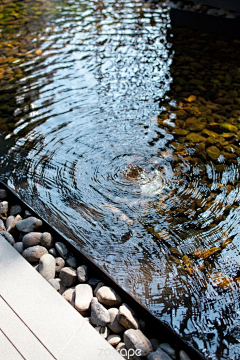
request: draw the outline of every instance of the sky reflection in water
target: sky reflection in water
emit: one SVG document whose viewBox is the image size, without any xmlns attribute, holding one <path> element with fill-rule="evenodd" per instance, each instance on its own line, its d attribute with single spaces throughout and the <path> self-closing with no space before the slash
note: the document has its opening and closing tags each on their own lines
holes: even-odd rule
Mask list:
<svg viewBox="0 0 240 360">
<path fill-rule="evenodd" d="M 41 2 L 4 2 L 1 9 L 6 17 L 0 19 L 1 66 L 0 121 L 1 177 L 17 190 L 26 201 L 73 240 L 79 242 L 83 250 L 105 268 L 121 285 L 208 357 L 226 359 L 239 357 L 239 299 L 238 276 L 240 259 L 239 254 L 239 129 L 239 43 L 233 41 L 228 44 L 205 35 L 171 29 L 168 8 L 124 1 L 109 1 L 103 2 L 85 1 L 45 2 L 44 10 Z"/>
</svg>

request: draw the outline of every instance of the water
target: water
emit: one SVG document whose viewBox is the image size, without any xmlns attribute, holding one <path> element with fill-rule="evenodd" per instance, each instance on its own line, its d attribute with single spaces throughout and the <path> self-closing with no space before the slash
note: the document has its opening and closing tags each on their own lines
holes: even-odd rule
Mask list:
<svg viewBox="0 0 240 360">
<path fill-rule="evenodd" d="M 236 359 L 240 356 L 239 335 L 240 295 L 238 281 L 240 261 L 239 246 L 239 162 L 240 94 L 239 41 L 226 42 L 207 35 L 171 28 L 169 8 L 128 1 L 20 1 L 3 0 L 0 6 L 0 148 L 1 178 L 18 191 L 24 199 L 49 221 L 80 246 L 82 250 L 99 263 L 115 280 L 209 359 Z"/>
</svg>

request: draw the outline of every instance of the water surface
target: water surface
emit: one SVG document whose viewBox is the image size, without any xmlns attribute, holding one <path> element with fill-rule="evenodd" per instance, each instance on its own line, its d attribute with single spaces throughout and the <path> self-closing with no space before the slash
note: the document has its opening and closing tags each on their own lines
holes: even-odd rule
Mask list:
<svg viewBox="0 0 240 360">
<path fill-rule="evenodd" d="M 239 337 L 239 288 L 238 281 L 240 261 L 239 246 L 239 163 L 240 93 L 239 42 L 215 38 L 211 36 L 172 28 L 168 8 L 135 2 L 123 1 L 14 1 L 4 0 L 0 6 L 0 150 L 1 178 L 18 191 L 24 199 L 49 221 L 80 246 L 82 250 L 107 270 L 117 282 L 210 359 L 236 359 L 240 356 Z"/>
</svg>

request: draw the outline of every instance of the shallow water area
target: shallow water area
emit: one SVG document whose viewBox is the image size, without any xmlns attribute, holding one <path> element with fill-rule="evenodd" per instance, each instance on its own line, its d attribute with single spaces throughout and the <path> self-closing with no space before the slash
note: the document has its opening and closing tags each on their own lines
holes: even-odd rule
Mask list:
<svg viewBox="0 0 240 360">
<path fill-rule="evenodd" d="M 15 1 L 3 0 L 0 6 L 0 146 L 1 180 L 7 181 L 22 197 L 50 222 L 79 244 L 82 250 L 98 262 L 125 288 L 209 359 L 237 359 L 240 355 L 239 335 L 240 309 L 239 192 L 240 82 L 239 41 L 222 39 L 188 30 L 171 29 L 169 9 L 161 5 L 124 1 Z"/>
</svg>

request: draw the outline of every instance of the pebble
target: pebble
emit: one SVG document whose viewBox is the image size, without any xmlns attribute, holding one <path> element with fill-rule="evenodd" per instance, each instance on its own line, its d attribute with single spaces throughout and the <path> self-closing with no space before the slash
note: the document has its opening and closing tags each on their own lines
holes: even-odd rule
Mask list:
<svg viewBox="0 0 240 360">
<path fill-rule="evenodd" d="M 101 286 L 96 293 L 96 296 L 99 302 L 107 306 L 114 307 L 114 306 L 118 306 L 122 303 L 122 299 L 121 298 L 116 292 L 116 291 L 111 288 L 106 286 Z"/>
<path fill-rule="evenodd" d="M 15 216 L 12 215 L 8 217 L 6 221 L 6 230 L 11 233 L 15 233 L 14 232 L 16 226 L 16 223 L 21 220 L 22 220 L 22 217 L 19 215 L 18 214 L 15 218 Z"/>
<path fill-rule="evenodd" d="M 42 256 L 39 262 L 39 266 L 38 270 L 41 275 L 47 280 L 52 279 L 55 277 L 55 258 L 50 254 L 46 254 Z"/>
<path fill-rule="evenodd" d="M 42 226 L 42 222 L 41 220 L 36 218 L 36 217 L 31 216 L 27 218 L 20 221 L 16 224 L 16 227 L 19 232 L 27 233 L 35 231 L 41 227 Z"/>
<path fill-rule="evenodd" d="M 109 335 L 107 338 L 108 343 L 113 346 L 114 346 L 118 345 L 121 341 L 121 337 L 120 335 L 112 334 L 113 335 Z"/>
<path fill-rule="evenodd" d="M 129 349 L 140 350 L 140 352 L 139 356 L 146 356 L 152 352 L 152 347 L 151 343 L 147 337 L 139 330 L 129 329 L 124 332 L 123 338 L 124 336 L 124 342 L 128 350 Z M 167 359 L 161 359 L 164 360 L 169 360 Z"/>
<path fill-rule="evenodd" d="M 48 281 L 55 290 L 58 291 L 60 290 L 60 281 L 62 280 L 55 278 L 51 278 L 53 279 L 49 279 Z"/>
<path fill-rule="evenodd" d="M 94 328 L 96 329 L 95 330 L 105 339 L 109 336 L 109 332 L 110 332 L 108 328 L 105 326 L 98 326 Z"/>
<path fill-rule="evenodd" d="M 63 267 L 60 272 L 60 274 L 59 276 L 64 286 L 69 287 L 73 286 L 76 282 L 77 278 L 77 274 L 75 269 L 68 267 Z"/>
<path fill-rule="evenodd" d="M 57 257 L 55 260 L 55 270 L 57 273 L 61 273 L 60 272 L 63 267 L 65 267 L 65 260 L 60 257 Z"/>
<path fill-rule="evenodd" d="M 171 359 L 175 360 L 177 357 L 177 355 L 175 349 L 174 349 L 169 345 L 171 344 L 165 343 L 161 343 L 159 347 L 166 353 L 171 357 Z"/>
<path fill-rule="evenodd" d="M 14 205 L 10 207 L 10 214 L 11 216 L 15 216 L 21 213 L 22 211 L 22 207 L 19 205 Z"/>
<path fill-rule="evenodd" d="M 25 259 L 30 262 L 35 262 L 39 261 L 42 256 L 48 253 L 47 249 L 39 245 L 35 245 L 37 246 L 30 247 L 24 250 L 22 254 Z"/>
<path fill-rule="evenodd" d="M 15 243 L 15 241 L 12 235 L 6 231 L 2 230 L 4 231 L 0 231 L 0 235 L 6 240 L 13 246 Z"/>
<path fill-rule="evenodd" d="M 108 311 L 104 306 L 99 303 L 96 297 L 93 297 L 91 301 L 91 323 L 96 325 L 103 326 L 107 325 L 110 321 L 110 315 Z"/>
<path fill-rule="evenodd" d="M 159 347 L 157 350 L 151 353 L 147 356 L 147 360 L 172 360 L 172 358 Z"/>
<path fill-rule="evenodd" d="M 49 232 L 45 232 L 43 233 L 42 234 L 40 240 L 41 245 L 47 248 L 47 249 L 51 249 L 53 245 L 53 240 L 52 236 Z"/>
<path fill-rule="evenodd" d="M 100 283 L 99 281 L 94 291 L 94 296 L 96 296 L 97 291 L 102 287 L 106 285 L 104 283 L 100 281 Z"/>
<path fill-rule="evenodd" d="M 4 220 L 8 219 L 7 218 L 8 208 L 8 202 L 6 201 L 1 201 L 0 204 L 0 217 Z"/>
<path fill-rule="evenodd" d="M 216 146 L 212 146 L 208 148 L 207 147 L 206 151 L 210 159 L 214 161 L 218 160 L 218 159 L 220 155 L 220 151 Z"/>
<path fill-rule="evenodd" d="M 74 256 L 70 255 L 68 255 L 70 256 L 66 258 L 66 261 L 67 265 L 73 268 L 76 268 L 77 266 L 77 262 Z"/>
<path fill-rule="evenodd" d="M 0 189 L 0 200 L 3 200 L 7 198 L 7 191 L 4 189 Z"/>
<path fill-rule="evenodd" d="M 55 248 L 51 248 L 50 250 L 49 248 L 49 253 L 56 258 L 58 254 L 57 253 L 57 252 Z"/>
<path fill-rule="evenodd" d="M 82 265 L 77 268 L 77 275 L 79 283 L 84 283 L 88 281 L 88 267 L 86 265 Z"/>
<path fill-rule="evenodd" d="M 118 316 L 118 320 L 122 326 L 123 325 L 126 329 L 139 329 L 139 323 L 136 317 L 136 313 L 135 312 L 131 307 L 124 303 L 121 307 L 120 305 Z"/>
<path fill-rule="evenodd" d="M 75 291 L 75 307 L 80 313 L 89 310 L 92 298 L 93 298 L 93 292 L 91 286 L 87 284 L 80 284 L 76 286 Z"/>
<path fill-rule="evenodd" d="M 6 231 L 6 229 L 4 223 L 2 219 L 0 219 L 0 231 Z"/>
<path fill-rule="evenodd" d="M 75 287 L 72 287 L 72 288 L 65 290 L 62 294 L 63 297 L 73 306 L 75 306 Z"/>
<path fill-rule="evenodd" d="M 56 242 L 55 245 L 55 247 L 60 256 L 61 256 L 65 261 L 67 257 L 68 259 L 68 250 L 66 246 L 61 242 Z"/>
<path fill-rule="evenodd" d="M 23 243 L 22 242 L 18 242 L 14 244 L 14 247 L 21 255 L 24 249 L 23 248 Z"/>
<path fill-rule="evenodd" d="M 189 356 L 188 356 L 182 349 L 179 353 L 180 360 L 191 360 Z"/>
<path fill-rule="evenodd" d="M 118 314 L 119 310 L 116 308 L 109 308 L 108 311 L 110 315 L 110 321 L 108 325 L 109 329 L 113 332 L 117 334 L 122 332 L 126 329 L 119 323 L 118 318 Z"/>
<path fill-rule="evenodd" d="M 28 234 L 24 235 L 22 240 L 23 244 L 23 247 L 26 248 L 34 246 L 39 244 L 42 233 L 38 232 L 29 232 Z"/>
</svg>

